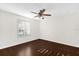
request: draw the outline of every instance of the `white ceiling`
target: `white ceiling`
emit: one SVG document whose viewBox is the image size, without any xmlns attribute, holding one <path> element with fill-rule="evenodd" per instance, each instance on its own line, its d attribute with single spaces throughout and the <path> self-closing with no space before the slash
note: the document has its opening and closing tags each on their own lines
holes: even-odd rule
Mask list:
<svg viewBox="0 0 79 59">
<path fill-rule="evenodd" d="M 73 13 L 78 14 L 79 14 L 79 4 L 77 3 L 0 3 L 0 9 L 5 10 L 9 12 L 15 13 L 20 15 L 32 18 L 34 17 L 34 14 L 31 13 L 31 11 L 39 12 L 40 9 L 44 9 L 45 8 L 46 9 L 46 13 L 50 13 L 54 16 L 56 16 L 68 14 L 75 14 Z"/>
</svg>

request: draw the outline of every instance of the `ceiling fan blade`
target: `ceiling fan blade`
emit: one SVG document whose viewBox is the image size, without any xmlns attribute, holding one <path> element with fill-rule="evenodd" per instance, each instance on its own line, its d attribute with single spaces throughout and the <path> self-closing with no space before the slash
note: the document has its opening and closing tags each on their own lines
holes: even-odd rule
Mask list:
<svg viewBox="0 0 79 59">
<path fill-rule="evenodd" d="M 31 13 L 37 14 L 39 13 L 33 12 Z"/>
<path fill-rule="evenodd" d="M 51 16 L 51 14 L 41 14 L 44 16 Z"/>
</svg>

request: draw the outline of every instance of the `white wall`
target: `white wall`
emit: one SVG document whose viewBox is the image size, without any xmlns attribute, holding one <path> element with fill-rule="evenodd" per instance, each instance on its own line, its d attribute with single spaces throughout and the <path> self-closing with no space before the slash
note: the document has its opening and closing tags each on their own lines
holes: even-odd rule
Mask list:
<svg viewBox="0 0 79 59">
<path fill-rule="evenodd" d="M 42 19 L 40 25 L 41 39 L 45 39 L 51 41 L 57 42 L 69 45 L 79 47 L 79 16 L 76 14 L 72 14 L 74 15 L 68 15 L 58 16 L 54 16 L 47 18 L 43 20 Z"/>
<path fill-rule="evenodd" d="M 38 20 L 34 20 L 29 18 L 27 18 L 17 15 L 4 11 L 0 10 L 0 49 L 12 46 L 26 42 L 36 39 L 40 38 L 39 37 L 39 21 Z M 17 20 L 19 19 L 25 20 L 29 22 L 30 22 L 30 26 L 31 30 L 30 28 L 31 34 L 29 35 L 25 38 L 18 38 L 17 35 Z"/>
</svg>

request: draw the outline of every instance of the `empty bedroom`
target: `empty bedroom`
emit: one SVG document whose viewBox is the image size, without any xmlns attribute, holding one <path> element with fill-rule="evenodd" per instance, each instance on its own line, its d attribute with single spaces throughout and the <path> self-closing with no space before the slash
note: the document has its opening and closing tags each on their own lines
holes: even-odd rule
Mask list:
<svg viewBox="0 0 79 59">
<path fill-rule="evenodd" d="M 0 56 L 79 56 L 79 3 L 0 3 Z"/>
</svg>

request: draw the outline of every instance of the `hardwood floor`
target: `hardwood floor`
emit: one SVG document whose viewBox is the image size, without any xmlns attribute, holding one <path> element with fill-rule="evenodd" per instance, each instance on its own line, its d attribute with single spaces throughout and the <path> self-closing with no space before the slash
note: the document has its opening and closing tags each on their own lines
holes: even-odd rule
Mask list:
<svg viewBox="0 0 79 59">
<path fill-rule="evenodd" d="M 54 42 L 52 42 L 40 39 L 39 39 L 26 43 L 18 45 L 4 49 L 0 50 L 0 56 L 79 56 L 79 48 L 74 47 L 62 44 Z"/>
</svg>

